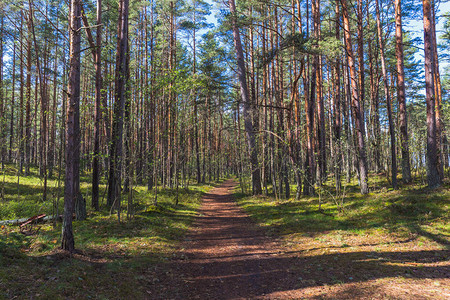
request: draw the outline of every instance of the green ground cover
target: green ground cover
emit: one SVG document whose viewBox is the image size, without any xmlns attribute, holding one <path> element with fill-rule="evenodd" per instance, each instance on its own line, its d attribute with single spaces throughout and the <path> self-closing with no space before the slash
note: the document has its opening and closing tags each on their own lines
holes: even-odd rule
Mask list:
<svg viewBox="0 0 450 300">
<path fill-rule="evenodd" d="M 72 256 L 59 250 L 61 229 L 61 224 L 57 223 L 55 228 L 51 223 L 34 225 L 28 234 L 20 233 L 18 226 L 1 226 L 0 233 L 0 299 L 21 298 L 66 299 L 109 299 L 142 298 L 147 294 L 143 286 L 153 283 L 147 282 L 156 262 L 164 261 L 174 255 L 177 246 L 189 227 L 201 203 L 201 196 L 213 187 L 209 185 L 190 185 L 189 189 L 179 188 L 179 202 L 176 206 L 176 191 L 169 189 L 158 189 L 158 206 L 153 206 L 154 191 L 148 192 L 146 186 L 133 186 L 134 217 L 126 219 L 126 203 L 123 203 L 122 223 L 118 222 L 116 214 L 111 215 L 104 205 L 99 213 L 90 209 L 89 182 L 87 177 L 83 177 L 81 185 L 83 194 L 88 200 L 88 220 L 74 222 L 75 245 L 78 252 Z M 20 192 L 17 196 L 17 176 L 6 173 L 3 183 L 4 192 L 0 207 L 0 220 L 28 217 L 41 213 L 51 214 L 55 197 L 57 193 L 57 180 L 49 180 L 49 200 L 42 202 L 43 183 L 36 174 L 20 178 Z M 63 198 L 61 189 L 61 195 L 59 212 L 62 212 Z M 104 192 L 105 184 L 99 188 Z"/>
<path fill-rule="evenodd" d="M 367 235 L 376 232 L 380 233 L 406 236 L 415 235 L 435 243 L 441 247 L 448 247 L 450 242 L 450 187 L 448 183 L 436 190 L 429 190 L 425 188 L 418 182 L 402 187 L 398 190 L 393 190 L 387 186 L 386 178 L 380 176 L 372 175 L 370 181 L 371 192 L 367 195 L 361 195 L 356 181 L 345 184 L 341 194 L 336 195 L 332 181 L 328 182 L 323 186 L 316 189 L 317 195 L 313 197 L 306 197 L 296 200 L 292 197 L 288 199 L 276 199 L 271 196 L 250 196 L 242 193 L 240 189 L 236 189 L 235 197 L 238 202 L 260 226 L 266 227 L 268 232 L 276 236 L 289 236 L 288 239 L 303 236 L 314 236 L 319 237 L 335 233 Z M 296 185 L 291 188 L 295 197 Z"/>
</svg>

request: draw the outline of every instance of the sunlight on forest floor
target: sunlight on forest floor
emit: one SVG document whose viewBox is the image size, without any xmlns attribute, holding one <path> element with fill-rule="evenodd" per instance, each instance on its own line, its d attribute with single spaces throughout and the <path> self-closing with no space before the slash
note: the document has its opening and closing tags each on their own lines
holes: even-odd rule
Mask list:
<svg viewBox="0 0 450 300">
<path fill-rule="evenodd" d="M 429 191 L 414 183 L 395 191 L 388 189 L 384 178 L 371 176 L 371 194 L 364 196 L 359 195 L 356 181 L 346 187 L 342 203 L 336 202 L 336 197 L 332 197 L 333 185 L 329 182 L 321 188 L 319 212 L 319 196 L 276 200 L 270 196 L 249 196 L 236 187 L 235 200 L 269 236 L 281 240 L 285 253 L 298 253 L 298 258 L 306 262 L 301 270 L 289 270 L 305 274 L 298 281 L 306 298 L 353 298 L 376 297 L 413 298 L 419 295 L 432 299 L 446 298 L 446 290 L 450 284 L 448 276 L 450 268 L 448 258 L 450 242 L 449 205 L 450 193 L 448 183 L 437 190 Z M 175 191 L 167 189 L 159 191 L 158 206 L 153 206 L 153 194 L 146 191 L 146 186 L 134 187 L 135 216 L 127 221 L 124 212 L 122 224 L 104 208 L 99 212 L 92 211 L 88 202 L 88 220 L 74 223 L 75 241 L 78 252 L 72 256 L 59 250 L 61 225 L 54 227 L 50 224 L 36 225 L 32 235 L 22 235 L 16 226 L 2 226 L 0 230 L 0 298 L 94 298 L 99 299 L 148 298 L 146 287 L 160 283 L 156 267 L 176 256 L 177 247 L 188 229 L 201 203 L 200 198 L 213 186 L 209 185 L 193 185 L 187 190 L 179 188 L 179 205 L 175 206 Z M 49 199 L 42 204 L 42 183 L 36 175 L 20 178 L 20 193 L 17 197 L 17 178 L 12 171 L 3 178 L 4 197 L 0 205 L 0 219 L 26 217 L 40 213 L 51 213 L 52 201 L 57 193 L 57 180 L 49 180 Z M 89 177 L 82 177 L 82 193 L 89 199 Z M 267 298 L 287 297 L 288 290 L 279 295 L 275 292 Z M 63 199 L 61 190 L 60 209 L 61 213 Z M 105 188 L 102 184 L 101 196 Z"/>
<path fill-rule="evenodd" d="M 265 228 L 268 235 L 280 239 L 287 253 L 298 253 L 298 259 L 305 259 L 305 265 L 299 273 L 307 274 L 307 278 L 314 278 L 313 287 L 302 290 L 305 296 L 317 299 L 325 298 L 346 299 L 370 297 L 374 299 L 383 298 L 409 299 L 413 298 L 448 299 L 450 282 L 450 229 L 449 214 L 450 194 L 448 184 L 434 191 L 429 191 L 416 184 L 412 184 L 395 191 L 383 186 L 383 179 L 373 175 L 370 182 L 377 187 L 371 189 L 370 195 L 360 196 L 355 181 L 348 186 L 339 211 L 335 196 L 327 196 L 334 190 L 331 181 L 319 190 L 321 194 L 319 211 L 319 196 L 302 198 L 296 201 L 292 198 L 275 200 L 272 196 L 247 196 L 236 189 L 235 197 L 237 201 L 259 226 Z M 289 295 L 288 290 L 280 294 L 275 293 L 266 297 L 273 298 Z M 332 282 L 327 284 L 320 282 Z"/>
<path fill-rule="evenodd" d="M 149 279 L 143 275 L 156 262 L 165 261 L 174 254 L 178 243 L 189 227 L 201 203 L 201 196 L 213 187 L 212 185 L 190 185 L 188 190 L 179 188 L 179 204 L 175 205 L 176 194 L 174 190 L 158 188 L 158 206 L 153 206 L 154 192 L 148 192 L 145 186 L 134 186 L 135 215 L 130 219 L 126 220 L 126 199 L 123 204 L 122 223 L 118 223 L 116 215 L 109 216 L 109 212 L 104 206 L 100 212 L 92 211 L 88 200 L 88 220 L 74 222 L 75 245 L 78 252 L 72 256 L 58 249 L 60 245 L 61 223 L 57 224 L 55 229 L 51 224 L 38 224 L 33 226 L 32 231 L 25 235 L 19 232 L 18 226 L 0 226 L 0 299 L 7 299 L 15 297 L 26 298 L 58 299 L 67 297 L 75 299 L 98 298 L 104 299 L 119 298 L 125 299 L 131 295 L 141 299 L 145 293 L 140 286 L 142 282 Z M 20 193 L 17 197 L 17 177 L 10 173 L 4 177 L 4 197 L 0 204 L 0 220 L 33 216 L 39 213 L 52 214 L 52 202 L 57 192 L 57 180 L 49 180 L 49 198 L 46 203 L 41 201 L 43 184 L 35 172 L 34 176 L 20 177 Z M 88 177 L 82 177 L 81 189 L 86 198 L 90 201 Z M 61 188 L 59 213 L 63 208 L 63 189 Z M 106 185 L 100 185 L 101 197 Z"/>
</svg>

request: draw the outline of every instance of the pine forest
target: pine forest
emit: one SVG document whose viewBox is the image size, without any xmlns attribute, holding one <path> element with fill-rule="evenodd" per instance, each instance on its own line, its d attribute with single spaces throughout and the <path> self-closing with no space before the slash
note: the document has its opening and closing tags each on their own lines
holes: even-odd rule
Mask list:
<svg viewBox="0 0 450 300">
<path fill-rule="evenodd" d="M 448 299 L 450 284 L 450 152 L 447 128 L 450 123 L 450 3 L 445 0 L 134 0 L 0 0 L 0 299 L 424 299 Z"/>
</svg>

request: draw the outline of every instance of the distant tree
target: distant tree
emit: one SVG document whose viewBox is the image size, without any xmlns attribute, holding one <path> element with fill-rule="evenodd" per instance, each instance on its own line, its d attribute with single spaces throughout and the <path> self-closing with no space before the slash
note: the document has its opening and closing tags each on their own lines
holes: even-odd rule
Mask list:
<svg viewBox="0 0 450 300">
<path fill-rule="evenodd" d="M 192 49 L 193 59 L 192 70 L 194 77 L 197 72 L 197 32 L 201 29 L 207 28 L 209 24 L 206 21 L 206 16 L 210 14 L 211 6 L 206 1 L 200 0 L 192 0 L 188 5 L 187 3 L 186 12 L 184 15 L 184 20 L 180 24 L 180 28 L 185 31 L 191 36 L 192 40 Z M 197 181 L 199 184 L 202 180 L 200 162 L 200 154 L 198 136 L 198 110 L 197 97 L 195 96 L 193 97 L 194 115 L 194 138 L 196 158 Z"/>
</svg>

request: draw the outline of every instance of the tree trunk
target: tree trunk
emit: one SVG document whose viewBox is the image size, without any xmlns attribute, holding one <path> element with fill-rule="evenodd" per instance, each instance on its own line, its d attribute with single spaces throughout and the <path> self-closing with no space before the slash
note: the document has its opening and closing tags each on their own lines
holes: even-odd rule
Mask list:
<svg viewBox="0 0 450 300">
<path fill-rule="evenodd" d="M 438 171 L 442 181 L 444 177 L 444 164 L 443 155 L 445 134 L 444 129 L 444 125 L 442 117 L 442 91 L 440 75 L 439 66 L 439 59 L 437 49 L 436 25 L 435 6 L 435 0 L 432 0 L 431 5 L 432 5 L 431 10 L 432 15 L 431 16 L 432 46 L 433 58 L 433 76 L 435 96 L 436 116 L 436 133 L 438 157 Z"/>
<path fill-rule="evenodd" d="M 57 85 L 58 67 L 58 40 L 56 37 L 55 48 L 55 58 L 53 70 L 54 74 L 53 79 L 53 94 L 51 116 L 52 116 L 51 120 L 50 131 L 49 147 L 48 160 L 48 174 L 49 178 L 53 178 L 53 171 L 55 163 L 56 149 L 55 145 L 56 143 L 56 126 L 57 106 L 58 98 L 57 93 L 57 89 L 58 83 Z M 59 22 L 57 20 L 56 26 L 58 29 Z"/>
<path fill-rule="evenodd" d="M 27 65 L 26 88 L 26 98 L 25 135 L 24 139 L 25 141 L 25 158 L 24 156 L 25 164 L 25 175 L 29 175 L 30 171 L 31 155 L 31 149 L 30 145 L 31 141 L 31 86 L 32 58 L 31 54 L 32 46 L 32 33 L 31 22 L 30 17 L 31 19 L 31 13 L 26 17 L 27 25 Z"/>
<path fill-rule="evenodd" d="M 23 12 L 21 12 L 20 29 L 21 27 L 20 34 L 20 78 L 19 111 L 19 115 L 18 132 L 17 137 L 19 145 L 18 146 L 18 154 L 17 156 L 19 168 L 18 174 L 22 174 L 25 154 L 25 150 L 23 130 L 24 124 L 24 110 L 23 106 L 24 98 L 24 62 L 23 39 L 23 18 L 24 20 Z"/>
<path fill-rule="evenodd" d="M 5 101 L 6 96 L 3 89 L 3 60 L 4 48 L 3 50 L 4 44 L 4 14 L 3 9 L 4 8 L 0 7 L 0 153 L 1 167 L 4 172 L 5 153 L 5 149 L 6 141 L 3 139 L 7 136 L 5 135 L 6 129 L 5 127 L 6 123 L 6 119 L 5 115 L 6 107 L 6 99 Z"/>
<path fill-rule="evenodd" d="M 234 0 L 229 0 L 230 10 L 232 21 L 233 33 L 236 55 L 238 68 L 237 69 L 240 84 L 241 94 L 243 105 L 244 121 L 244 125 L 247 136 L 247 141 L 250 155 L 250 159 L 252 170 L 252 182 L 253 194 L 262 194 L 260 173 L 257 154 L 255 135 L 253 127 L 254 127 L 252 119 L 252 105 L 250 101 L 246 77 L 246 72 L 243 51 L 239 30 L 237 23 L 236 9 Z"/>
<path fill-rule="evenodd" d="M 401 0 L 395 0 L 395 9 L 396 39 L 397 76 L 397 97 L 399 108 L 399 125 L 401 141 L 402 165 L 402 179 L 404 183 L 408 183 L 412 181 L 411 174 L 409 151 L 408 133 L 407 126 L 407 122 L 406 101 L 404 63 L 403 44 L 402 31 Z"/>
<path fill-rule="evenodd" d="M 427 179 L 429 188 L 435 188 L 441 185 L 441 180 L 438 169 L 438 151 L 437 147 L 436 124 L 435 98 L 433 76 L 433 62 L 432 39 L 432 25 L 431 0 L 423 0 L 423 12 L 424 34 L 425 71 L 426 102 L 427 106 Z"/>
<path fill-rule="evenodd" d="M 15 81 L 16 61 L 16 45 L 14 42 L 13 49 L 13 54 L 12 59 L 13 63 L 12 70 L 12 82 L 11 103 L 10 124 L 10 128 L 9 135 L 10 133 L 9 142 L 8 161 L 11 162 L 12 160 L 12 153 L 14 137 L 14 125 L 15 95 Z"/>
<path fill-rule="evenodd" d="M 380 56 L 382 68 L 383 80 L 385 92 L 385 96 L 387 105 L 387 111 L 388 117 L 390 138 L 391 144 L 391 153 L 392 179 L 392 183 L 393 189 L 397 189 L 397 174 L 396 147 L 395 134 L 393 120 L 392 115 L 391 100 L 388 81 L 387 74 L 385 58 L 384 49 L 384 42 L 382 38 L 382 30 L 381 25 L 379 4 L 379 0 L 376 0 L 377 29 L 380 53 Z"/>
<path fill-rule="evenodd" d="M 66 126 L 66 163 L 65 180 L 64 203 L 64 214 L 62 230 L 62 249 L 72 252 L 75 250 L 72 224 L 75 200 L 79 195 L 79 172 L 80 150 L 79 146 L 80 140 L 80 124 L 79 120 L 80 96 L 80 52 L 81 40 L 80 36 L 81 20 L 81 0 L 71 0 L 69 19 L 70 25 L 70 68 L 69 75 L 68 98 Z"/>
<path fill-rule="evenodd" d="M 334 77 L 333 86 L 334 94 L 332 99 L 333 101 L 334 123 L 334 130 L 335 152 L 335 157 L 336 159 L 334 163 L 335 169 L 335 182 L 336 192 L 339 193 L 341 189 L 341 173 L 342 169 L 341 140 L 341 128 L 342 126 L 340 98 L 341 98 L 340 89 L 340 67 L 339 58 L 337 58 L 334 63 Z M 336 1 L 335 10 L 335 23 L 336 39 L 340 41 L 340 11 L 338 3 Z"/>
<path fill-rule="evenodd" d="M 102 0 L 97 0 L 97 26 L 96 43 L 95 66 L 96 75 L 95 80 L 95 94 L 94 117 L 94 143 L 93 164 L 92 187 L 92 206 L 95 210 L 99 211 L 99 185 L 100 173 L 99 166 L 100 144 L 100 129 L 102 94 L 102 86 L 103 84 L 101 66 L 101 36 L 102 24 L 101 26 L 102 18 Z"/>
<path fill-rule="evenodd" d="M 110 160 L 108 188 L 108 196 L 107 203 L 109 207 L 116 206 L 119 220 L 120 222 L 121 190 L 122 168 L 123 130 L 125 105 L 127 94 L 128 61 L 127 57 L 128 49 L 128 16 L 129 0 L 120 0 L 119 5 L 118 39 L 116 59 L 115 92 L 114 114 L 112 138 L 110 154 Z"/>
<path fill-rule="evenodd" d="M 317 102 L 317 124 L 318 122 L 317 131 L 318 153 L 318 159 L 319 179 L 321 185 L 322 181 L 326 180 L 326 151 L 325 134 L 326 136 L 325 127 L 325 114 L 324 103 L 322 93 L 323 86 L 322 83 L 322 70 L 321 55 L 314 55 L 313 60 L 313 72 L 312 76 L 315 76 L 315 86 L 314 84 L 315 92 L 315 100 L 312 97 L 312 102 Z M 312 5 L 313 24 L 314 38 L 319 42 L 320 40 L 320 24 L 321 20 L 320 11 L 320 0 L 313 0 Z"/>
<path fill-rule="evenodd" d="M 349 67 L 351 86 L 351 93 L 352 99 L 351 103 L 356 133 L 358 149 L 358 162 L 360 185 L 361 194 L 368 194 L 368 176 L 366 156 L 366 150 L 364 137 L 365 135 L 365 130 L 363 112 L 360 102 L 357 82 L 356 77 L 356 71 L 354 58 L 352 44 L 348 11 L 347 4 L 347 0 L 340 0 L 342 5 L 343 11 L 344 34 Z"/>
</svg>

